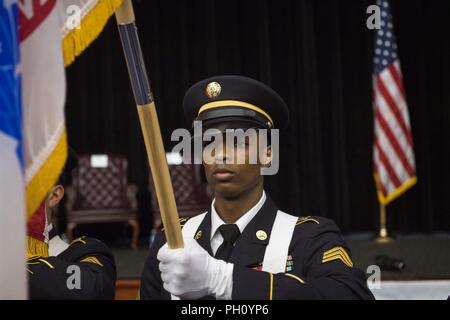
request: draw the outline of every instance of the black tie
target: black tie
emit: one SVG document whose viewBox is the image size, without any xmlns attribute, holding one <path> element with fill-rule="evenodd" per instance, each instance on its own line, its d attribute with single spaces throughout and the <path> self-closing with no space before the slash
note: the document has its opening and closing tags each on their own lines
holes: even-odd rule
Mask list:
<svg viewBox="0 0 450 320">
<path fill-rule="evenodd" d="M 223 261 L 228 261 L 234 246 L 234 244 L 240 235 L 240 230 L 236 224 L 224 224 L 219 227 L 219 231 L 224 239 L 223 243 L 219 247 L 215 255 L 215 258 L 225 260 Z"/>
</svg>

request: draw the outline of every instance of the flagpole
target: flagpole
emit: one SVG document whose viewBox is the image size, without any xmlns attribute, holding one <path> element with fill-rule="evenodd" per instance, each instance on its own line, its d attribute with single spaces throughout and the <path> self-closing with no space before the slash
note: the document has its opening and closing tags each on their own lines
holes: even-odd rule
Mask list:
<svg viewBox="0 0 450 320">
<path fill-rule="evenodd" d="M 116 11 L 116 18 L 129 73 L 131 84 L 136 102 L 138 114 L 146 148 L 148 160 L 151 170 L 162 220 L 167 241 L 170 248 L 180 248 L 184 247 L 179 218 L 162 138 L 155 105 L 150 87 L 144 62 L 136 25 L 134 11 L 131 0 L 124 0 L 122 4 Z"/>
<path fill-rule="evenodd" d="M 393 238 L 390 237 L 387 229 L 386 216 L 386 207 L 384 204 L 380 203 L 380 208 L 379 212 L 380 218 L 380 228 L 379 232 L 378 237 L 375 238 L 375 241 L 379 243 L 387 243 L 393 241 Z"/>
</svg>

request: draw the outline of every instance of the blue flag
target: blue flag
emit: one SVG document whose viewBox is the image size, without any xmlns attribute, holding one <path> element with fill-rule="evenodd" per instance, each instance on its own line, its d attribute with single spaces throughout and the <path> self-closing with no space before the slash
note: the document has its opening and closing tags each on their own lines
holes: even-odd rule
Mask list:
<svg viewBox="0 0 450 320">
<path fill-rule="evenodd" d="M 18 19 L 18 0 L 2 0 L 0 4 L 0 252 L 2 252 L 2 258 L 0 262 L 0 299 L 23 299 L 27 298 L 24 254 L 25 250 L 25 229 L 24 172 L 22 150 L 22 118 L 20 53 Z"/>
<path fill-rule="evenodd" d="M 18 21 L 18 6 L 17 1 L 4 1 L 0 6 L 0 132 L 4 133 L 17 141 L 17 153 L 21 163 L 23 163 L 22 150 L 22 124 L 21 91 L 20 66 L 20 51 Z"/>
</svg>

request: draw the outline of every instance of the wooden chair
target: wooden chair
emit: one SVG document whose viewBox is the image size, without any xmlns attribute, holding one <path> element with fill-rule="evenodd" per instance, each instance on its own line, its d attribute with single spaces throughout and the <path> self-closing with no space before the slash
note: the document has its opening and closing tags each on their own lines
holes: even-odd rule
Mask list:
<svg viewBox="0 0 450 320">
<path fill-rule="evenodd" d="M 133 228 L 132 237 L 132 248 L 137 250 L 139 233 L 138 213 L 137 208 L 138 208 L 136 196 L 137 192 L 137 186 L 133 185 L 128 185 L 127 178 L 127 160 L 124 156 L 116 155 L 107 155 L 107 166 L 103 167 L 95 167 L 91 165 L 91 155 L 84 155 L 79 158 L 78 167 L 72 172 L 72 186 L 66 188 L 67 236 L 70 242 L 73 238 L 73 230 L 79 224 L 126 222 Z"/>
<path fill-rule="evenodd" d="M 178 165 L 169 165 L 169 169 L 178 211 L 180 217 L 190 217 L 205 212 L 210 208 L 211 202 L 211 196 L 207 184 L 202 177 L 203 169 L 201 165 L 187 164 L 180 164 Z M 155 234 L 161 229 L 162 223 L 160 211 L 157 200 L 152 177 L 150 173 L 149 186 L 149 190 L 151 194 L 151 205 L 153 216 L 153 229 L 152 233 Z"/>
</svg>

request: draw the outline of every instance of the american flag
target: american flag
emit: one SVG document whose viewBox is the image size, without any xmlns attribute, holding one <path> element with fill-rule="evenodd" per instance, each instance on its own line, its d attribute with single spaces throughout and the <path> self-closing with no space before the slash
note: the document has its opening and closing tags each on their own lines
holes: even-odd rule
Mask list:
<svg viewBox="0 0 450 320">
<path fill-rule="evenodd" d="M 381 12 L 381 24 L 380 29 L 376 30 L 375 39 L 375 45 L 373 87 L 374 129 L 374 142 L 373 151 L 375 180 L 377 185 L 379 200 L 384 206 L 395 199 L 410 187 L 417 182 L 412 137 L 408 110 L 397 51 L 397 46 L 393 28 L 393 21 L 390 12 L 388 0 L 378 0 L 377 4 Z"/>
</svg>

